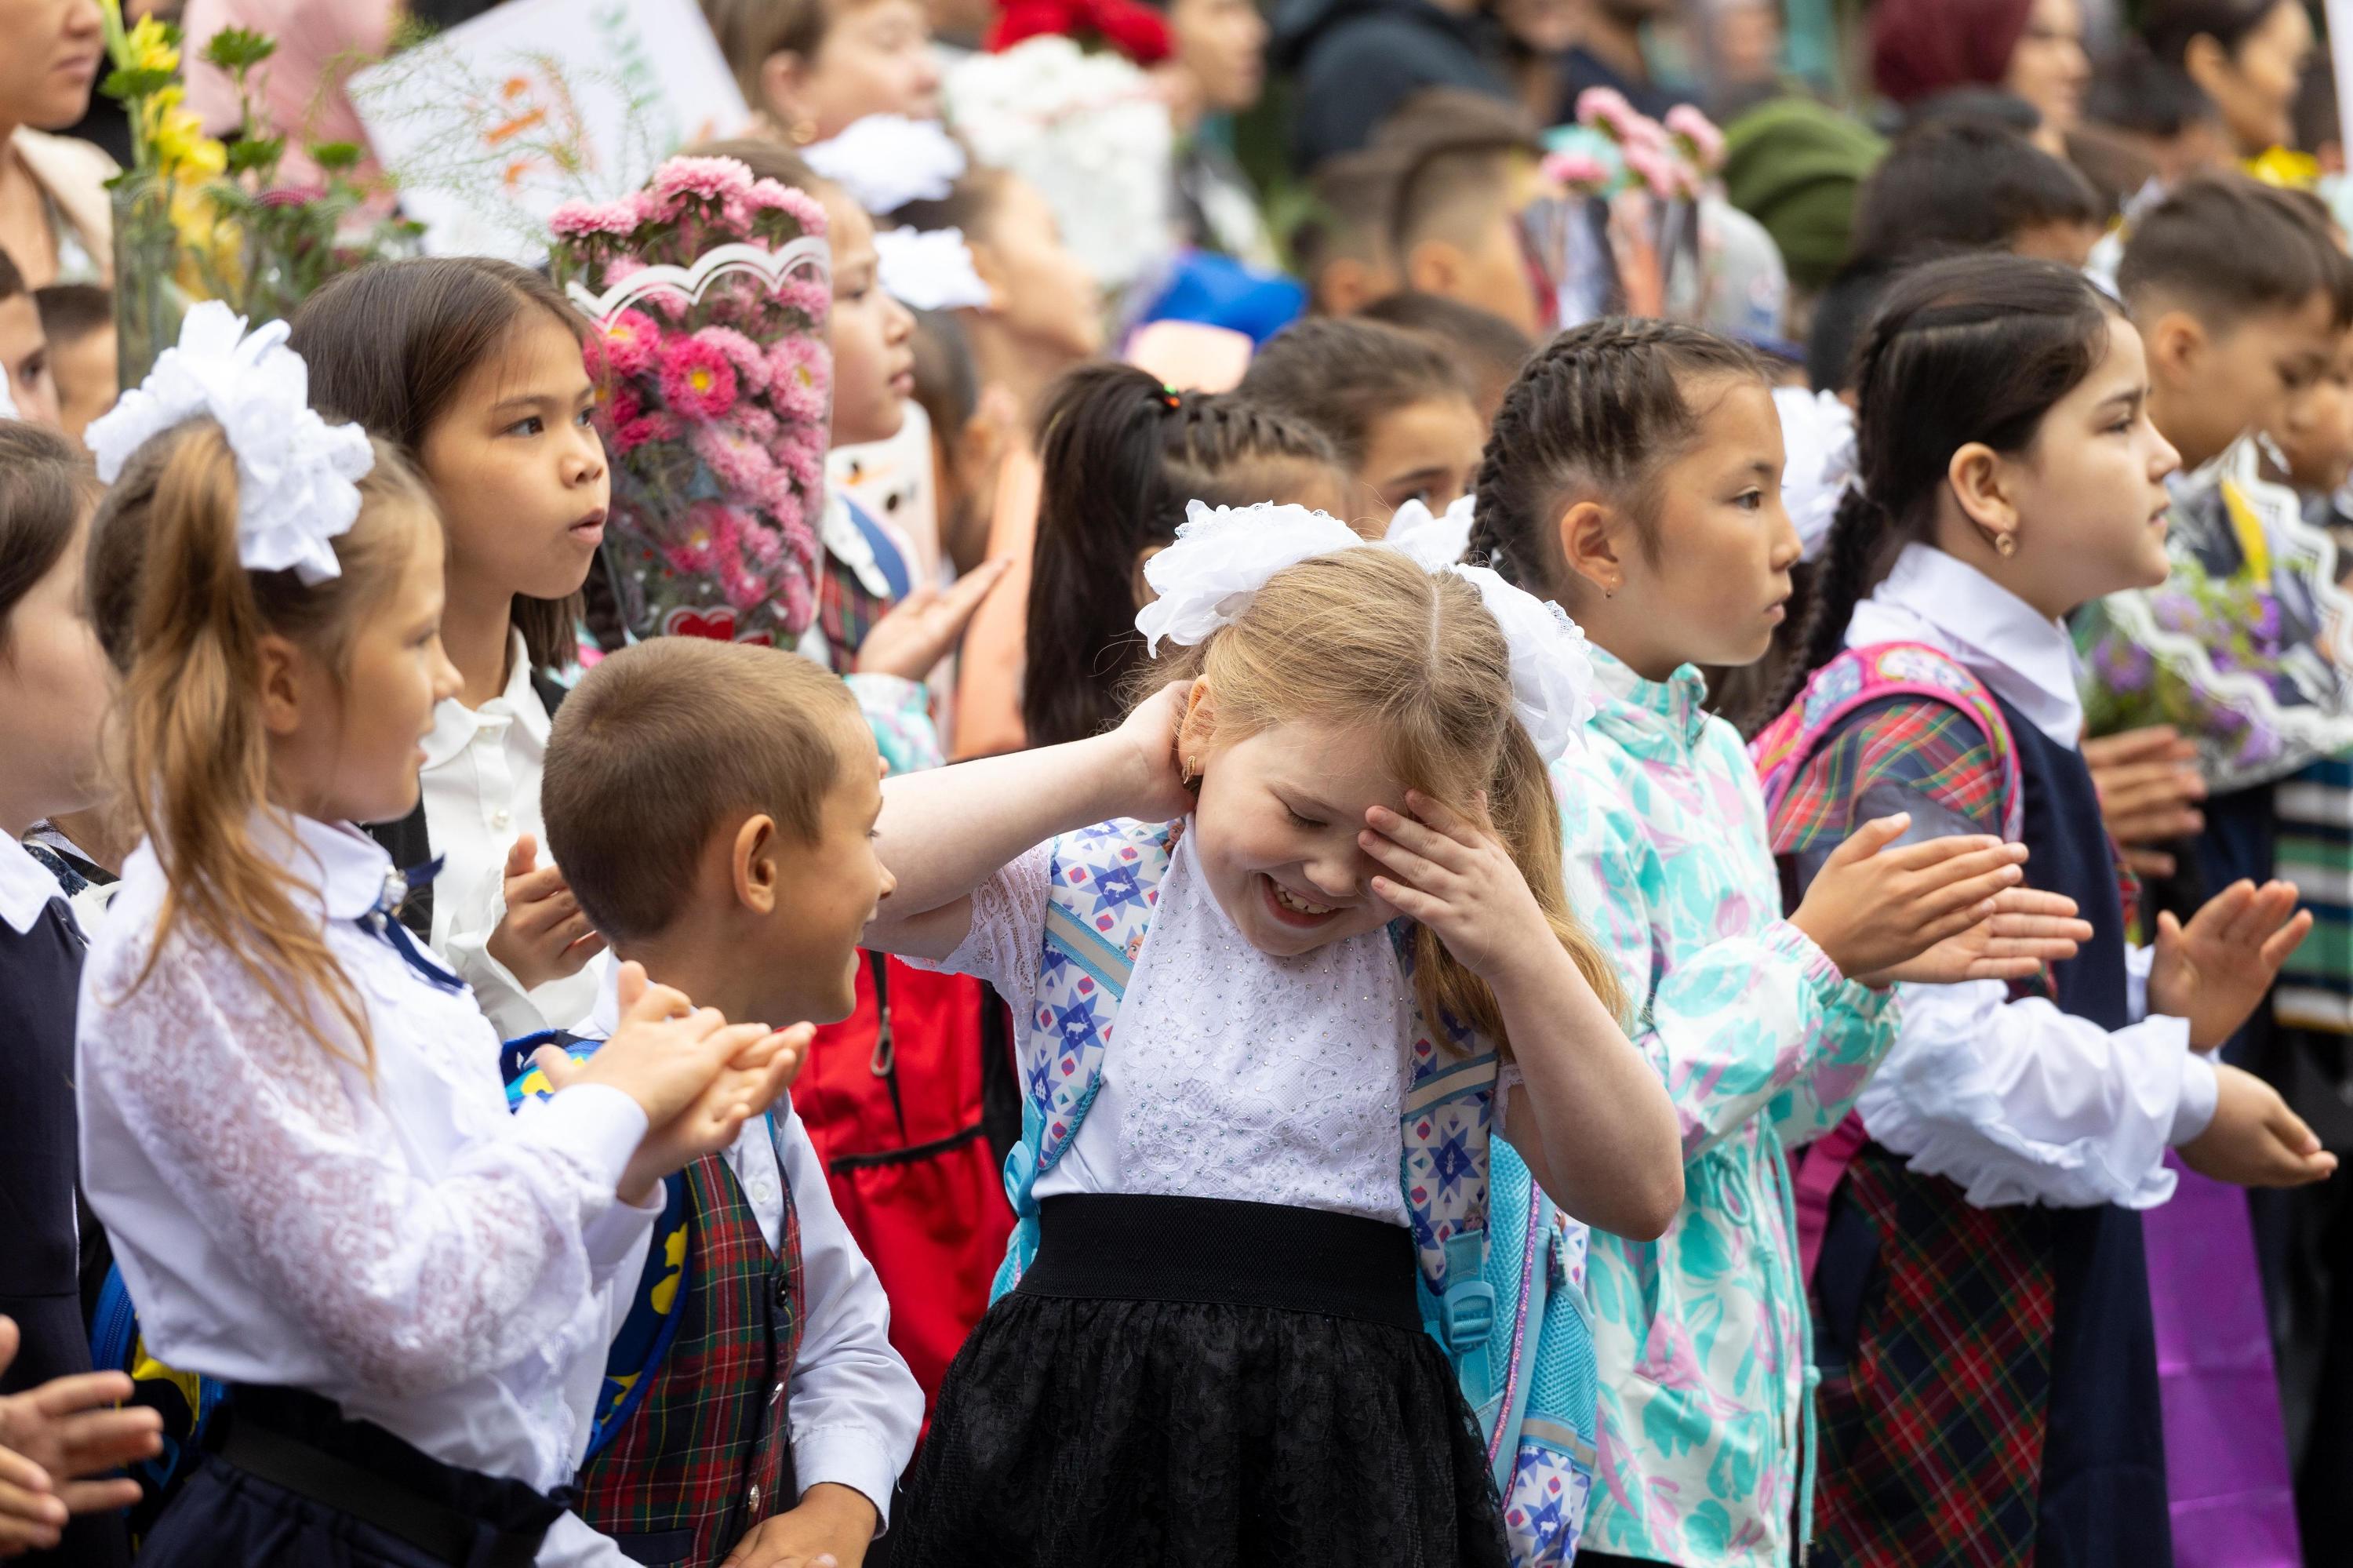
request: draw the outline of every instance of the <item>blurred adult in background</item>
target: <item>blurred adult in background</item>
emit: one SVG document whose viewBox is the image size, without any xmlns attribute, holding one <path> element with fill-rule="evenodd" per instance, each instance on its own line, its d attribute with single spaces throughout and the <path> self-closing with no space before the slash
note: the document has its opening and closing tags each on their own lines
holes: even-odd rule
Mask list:
<svg viewBox="0 0 2353 1568">
<path fill-rule="evenodd" d="M 772 133 L 797 147 L 831 139 L 869 114 L 890 113 L 927 120 L 940 117 L 941 69 L 931 44 L 929 13 L 917 0 L 702 0 L 706 20 L 750 107 Z"/>
<path fill-rule="evenodd" d="M 2316 55 L 2316 35 L 2301 0 L 2155 0 L 2140 22 L 2139 37 L 2156 61 L 2182 74 L 2212 102 L 2233 153 L 2242 159 L 2252 159 L 2293 142 L 2293 111 L 2303 79 Z"/>
<path fill-rule="evenodd" d="M 1169 0 L 1166 12 L 1173 53 L 1158 72 L 1170 87 L 1171 113 L 1179 142 L 1176 170 L 1178 213 L 1190 242 L 1262 268 L 1274 268 L 1279 260 L 1255 191 L 1235 160 L 1231 147 L 1233 117 L 1256 106 L 1263 91 L 1268 26 L 1254 0 Z"/>
<path fill-rule="evenodd" d="M 1781 253 L 1791 291 L 1785 332 L 1802 339 L 1814 301 L 1847 260 L 1858 188 L 1886 152 L 1885 139 L 1857 120 L 1802 95 L 1776 98 L 1744 113 L 1725 127 L 1726 149 L 1723 177 L 1730 202 L 1762 224 Z"/>
<path fill-rule="evenodd" d="M 1905 109 L 1957 90 L 1989 87 L 2009 93 L 2033 110 L 2041 122 L 2033 138 L 2045 152 L 2064 157 L 2067 136 L 2076 128 L 2091 76 L 2080 0 L 1881 0 L 1872 14 L 1870 44 L 1873 84 L 1881 94 Z"/>
<path fill-rule="evenodd" d="M 28 289 L 58 282 L 107 281 L 111 272 L 111 212 L 105 182 L 118 171 L 112 158 L 88 143 L 50 133 L 73 125 L 84 116 L 104 61 L 100 14 L 95 0 L 0 0 L 0 249 L 13 259 Z"/>
<path fill-rule="evenodd" d="M 1646 28 L 1652 23 L 1672 20 L 1677 11 L 1675 0 L 1590 0 L 1581 36 L 1562 58 L 1559 74 L 1560 107 L 1551 119 L 1560 122 L 1573 117 L 1577 98 L 1589 88 L 1609 88 L 1622 93 L 1637 111 L 1657 120 L 1689 96 L 1656 81 L 1644 50 Z"/>
<path fill-rule="evenodd" d="M 2232 159 L 2232 141 L 2213 101 L 2179 65 L 2165 63 L 2137 38 L 2100 65 L 2086 95 L 2084 119 L 2070 144 L 2075 162 L 2114 207 L 2121 207 L 2154 182 L 2157 189 L 2166 189 L 2194 174 L 2221 166 Z"/>
<path fill-rule="evenodd" d="M 1435 87 L 1453 87 L 1507 101 L 1514 101 L 1500 28 L 1476 0 L 1280 0 L 1273 12 L 1270 64 L 1295 78 L 1293 161 L 1295 171 L 1309 174 L 1329 157 L 1366 147 L 1377 128 L 1415 93 Z"/>
</svg>

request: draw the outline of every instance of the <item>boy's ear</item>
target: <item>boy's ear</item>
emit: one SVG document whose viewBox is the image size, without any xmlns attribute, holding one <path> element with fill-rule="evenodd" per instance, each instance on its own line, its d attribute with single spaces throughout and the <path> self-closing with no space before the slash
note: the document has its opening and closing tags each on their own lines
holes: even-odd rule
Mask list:
<svg viewBox="0 0 2353 1568">
<path fill-rule="evenodd" d="M 774 818 L 759 812 L 744 820 L 733 837 L 730 859 L 731 889 L 738 905 L 747 912 L 764 916 L 774 913 L 781 897 L 782 869 L 777 857 L 778 829 Z"/>
<path fill-rule="evenodd" d="M 1462 250 L 1449 240 L 1430 238 L 1416 244 L 1407 257 L 1404 269 L 1406 288 L 1419 292 L 1452 297 L 1468 270 L 1467 260 Z"/>
<path fill-rule="evenodd" d="M 1605 594 L 1613 594 L 1624 586 L 1625 577 L 1620 525 L 1623 520 L 1611 509 L 1599 502 L 1585 499 L 1567 507 L 1557 520 L 1556 535 L 1564 562 L 1571 574 L 1584 578 Z"/>
<path fill-rule="evenodd" d="M 2170 308 L 2160 313 L 2145 335 L 2146 351 L 2152 376 L 2172 385 L 2187 385 L 2202 370 L 2204 357 L 2213 340 L 2204 323 L 2188 310 Z"/>
<path fill-rule="evenodd" d="M 807 63 L 797 51 L 781 50 L 766 58 L 761 64 L 759 78 L 762 102 L 758 104 L 795 146 L 807 145 L 816 139 L 816 124 L 802 104 L 808 70 Z"/>
<path fill-rule="evenodd" d="M 1332 318 L 1354 315 L 1391 291 L 1382 270 L 1357 258 L 1344 256 L 1330 260 L 1314 279 L 1314 292 L 1318 312 Z"/>
</svg>

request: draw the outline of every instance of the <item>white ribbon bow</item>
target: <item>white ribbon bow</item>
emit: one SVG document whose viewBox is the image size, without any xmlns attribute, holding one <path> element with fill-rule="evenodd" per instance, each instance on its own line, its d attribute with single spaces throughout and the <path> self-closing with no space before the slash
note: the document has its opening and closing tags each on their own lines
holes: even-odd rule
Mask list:
<svg viewBox="0 0 2353 1568">
<path fill-rule="evenodd" d="M 924 311 L 987 307 L 992 302 L 989 290 L 977 272 L 974 258 L 960 229 L 921 230 L 904 228 L 879 231 L 873 238 L 878 258 L 878 278 L 883 291 L 911 308 Z"/>
<path fill-rule="evenodd" d="M 1834 394 L 1782 387 L 1772 393 L 1784 434 L 1786 458 L 1783 482 L 1784 505 L 1801 541 L 1803 560 L 1816 560 L 1826 542 L 1842 495 L 1855 482 L 1857 447 L 1854 412 Z"/>
<path fill-rule="evenodd" d="M 853 122 L 836 137 L 804 149 L 803 157 L 812 170 L 843 187 L 868 213 L 882 217 L 913 201 L 942 199 L 950 194 L 954 181 L 966 171 L 965 151 L 936 121 L 919 121 L 897 114 L 870 114 Z"/>
<path fill-rule="evenodd" d="M 1135 624 L 1154 653 L 1161 639 L 1195 646 L 1236 619 L 1273 574 L 1303 561 L 1352 547 L 1396 548 L 1430 572 L 1452 572 L 1472 584 L 1505 638 L 1515 714 L 1547 764 L 1578 743 L 1594 709 L 1594 675 L 1583 632 L 1556 603 L 1537 599 L 1487 568 L 1460 566 L 1461 545 L 1447 552 L 1451 531 L 1440 519 L 1408 527 L 1406 537 L 1367 542 L 1339 520 L 1304 507 L 1270 503 L 1213 509 L 1195 500 L 1174 542 L 1146 563 L 1145 577 L 1158 597 L 1138 612 Z"/>
<path fill-rule="evenodd" d="M 288 323 L 275 320 L 247 335 L 246 320 L 217 301 L 192 306 L 185 318 L 178 344 L 163 352 L 142 386 L 124 394 L 112 411 L 90 424 L 84 436 L 103 482 L 114 482 L 132 456 L 150 439 L 197 415 L 210 415 L 222 428 L 237 464 L 239 511 L 237 531 L 240 563 L 250 571 L 295 570 L 307 586 L 341 574 L 331 541 L 350 529 L 362 505 L 356 484 L 374 466 L 370 439 L 358 424 L 328 426 L 307 403 L 307 366 L 285 344 Z"/>
</svg>

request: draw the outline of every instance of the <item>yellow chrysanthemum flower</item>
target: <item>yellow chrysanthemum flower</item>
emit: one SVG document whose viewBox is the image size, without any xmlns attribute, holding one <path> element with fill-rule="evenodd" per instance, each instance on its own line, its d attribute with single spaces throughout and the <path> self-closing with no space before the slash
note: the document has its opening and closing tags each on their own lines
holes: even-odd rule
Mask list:
<svg viewBox="0 0 2353 1568">
<path fill-rule="evenodd" d="M 180 62 L 180 51 L 170 44 L 164 25 L 153 16 L 142 19 L 126 33 L 126 58 L 123 63 L 132 69 L 154 69 L 167 72 L 177 71 Z"/>
</svg>

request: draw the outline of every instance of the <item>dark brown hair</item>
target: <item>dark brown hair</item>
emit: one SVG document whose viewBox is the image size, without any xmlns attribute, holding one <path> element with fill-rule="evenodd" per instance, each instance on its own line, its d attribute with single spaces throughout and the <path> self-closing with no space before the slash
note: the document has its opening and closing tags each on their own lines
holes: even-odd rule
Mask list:
<svg viewBox="0 0 2353 1568">
<path fill-rule="evenodd" d="M 111 291 L 100 285 L 86 283 L 54 283 L 34 291 L 45 334 L 54 349 L 66 346 L 101 328 L 112 326 L 113 301 Z"/>
<path fill-rule="evenodd" d="M 975 164 L 955 181 L 946 196 L 909 202 L 886 215 L 876 215 L 878 223 L 887 217 L 891 226 L 906 226 L 927 231 L 951 228 L 961 230 L 969 240 L 985 243 L 993 237 L 995 219 L 1008 177 L 1006 171 Z"/>
<path fill-rule="evenodd" d="M 2337 328 L 2353 324 L 2353 266 L 2325 206 L 2310 193 L 2271 186 L 2237 174 L 2215 174 L 2187 180 L 2148 212 L 2136 219 L 2117 274 L 2118 290 L 2137 310 L 2148 293 L 2166 295 L 2190 306 L 2211 326 L 2227 327 L 2262 311 L 2298 311 L 2316 291 L 2327 297 Z"/>
<path fill-rule="evenodd" d="M 766 101 L 762 76 L 767 59 L 781 52 L 792 52 L 807 61 L 818 51 L 830 27 L 838 8 L 832 0 L 701 0 L 702 8 L 719 49 L 733 71 L 745 101 L 756 111 Z"/>
<path fill-rule="evenodd" d="M 2178 69 L 2185 65 L 2188 49 L 2198 37 L 2210 37 L 2234 58 L 2246 37 L 2259 28 L 2279 7 L 2295 0 L 2156 0 L 2142 12 L 2137 36 L 2160 63 Z"/>
<path fill-rule="evenodd" d="M 2072 165 L 2042 151 L 2013 130 L 1978 120 L 1933 121 L 1902 135 L 1858 191 L 1850 261 L 1915 258 L 1944 249 L 2007 248 L 2029 228 L 2053 223 L 2096 227 L 2105 216 L 2099 196 Z"/>
<path fill-rule="evenodd" d="M 1330 441 L 1303 420 L 1250 408 L 1229 396 L 1175 392 L 1133 366 L 1099 363 L 1071 371 L 1047 393 L 1040 418 L 1041 498 L 1028 607 L 1023 716 L 1029 745 L 1049 745 L 1092 736 L 1120 721 L 1126 690 L 1145 662 L 1144 641 L 1134 626 L 1136 564 L 1145 550 L 1171 542 L 1191 500 L 1225 506 L 1289 499 L 1319 471 L 1338 483 L 1344 474 Z"/>
<path fill-rule="evenodd" d="M 1843 496 L 1815 576 L 1810 613 L 1794 637 L 1780 687 L 1750 720 L 1767 723 L 1794 700 L 1810 676 L 1841 649 L 1855 607 L 1884 574 L 1902 546 L 1931 538 L 1953 452 L 1974 441 L 2010 454 L 2031 446 L 2047 413 L 2100 364 L 2118 307 L 2073 268 L 2000 253 L 1973 253 L 1929 262 L 1897 278 L 1865 331 L 1854 358 L 1858 413 L 1856 483 Z"/>
<path fill-rule="evenodd" d="M 1461 230 L 1464 217 L 1483 218 L 1507 205 L 1513 162 L 1540 156 L 1543 150 L 1536 128 L 1522 108 L 1485 93 L 1452 88 L 1431 88 L 1414 94 L 1378 128 L 1373 145 L 1396 152 L 1401 160 L 1388 212 L 1388 244 L 1400 263 L 1421 240 L 1434 237 L 1462 243 L 1473 238 Z"/>
<path fill-rule="evenodd" d="M 294 316 L 289 345 L 308 363 L 311 405 L 331 419 L 352 420 L 396 447 L 416 464 L 426 435 L 479 369 L 503 351 L 521 323 L 542 311 L 586 342 L 589 328 L 585 317 L 542 275 L 505 261 L 468 256 L 377 262 L 335 277 L 303 302 Z M 576 592 L 560 600 L 515 596 L 512 615 L 532 667 L 562 669 L 575 662 L 582 597 Z"/>
<path fill-rule="evenodd" d="M 677 920 L 694 885 L 691 871 L 714 834 L 754 812 L 765 812 L 807 842 L 818 837 L 824 796 L 842 778 L 842 737 L 860 722 L 855 700 L 842 683 L 811 662 L 782 651 L 690 637 L 664 637 L 620 650 L 590 669 L 557 712 L 546 753 L 541 799 L 549 847 L 592 925 L 610 940 L 625 942 L 655 937 Z"/>
<path fill-rule="evenodd" d="M 1418 401 L 1455 397 L 1474 403 L 1474 389 L 1452 359 L 1425 338 L 1395 327 L 1355 318 L 1313 318 L 1296 323 L 1270 340 L 1252 360 L 1235 395 L 1248 402 L 1303 421 L 1322 430 L 1351 472 L 1362 463 L 1374 420 Z"/>
<path fill-rule="evenodd" d="M 0 249 L 0 301 L 6 301 L 26 291 L 26 281 L 17 266 L 5 249 Z"/>
<path fill-rule="evenodd" d="M 811 193 L 825 183 L 797 153 L 779 142 L 758 136 L 742 136 L 703 142 L 684 149 L 684 156 L 731 158 L 744 164 L 755 179 L 774 179 L 791 188 Z"/>
<path fill-rule="evenodd" d="M 8 623 L 16 607 L 57 565 L 67 551 L 81 518 L 101 492 L 90 459 L 51 430 L 19 420 L 0 419 L 0 657 L 5 657 L 9 646 Z"/>
<path fill-rule="evenodd" d="M 1357 318 L 1410 332 L 1467 361 L 1465 370 L 1474 380 L 1483 413 L 1490 415 L 1536 349 L 1535 339 L 1498 314 L 1448 296 L 1406 290 L 1375 302 L 1356 313 Z"/>
<path fill-rule="evenodd" d="M 1560 597 L 1567 587 L 1554 521 L 1578 499 L 1603 501 L 1637 519 L 1645 553 L 1656 552 L 1651 528 L 1657 474 L 1697 438 L 1703 415 L 1687 396 L 1687 383 L 1702 376 L 1743 376 L 1767 381 L 1763 361 L 1745 344 L 1694 326 L 1648 318 L 1609 317 L 1564 332 L 1536 354 L 1506 395 L 1491 430 L 1475 486 L 1475 514 L 1468 552 L 1487 561 L 1507 579 L 1544 598 Z"/>
</svg>

